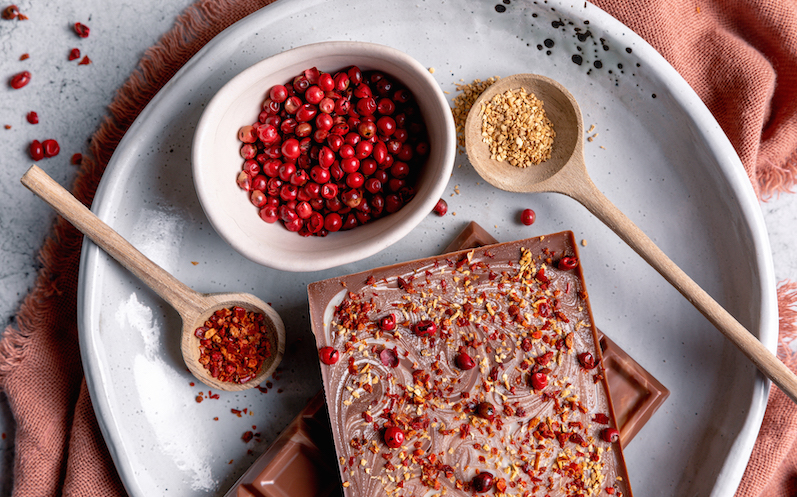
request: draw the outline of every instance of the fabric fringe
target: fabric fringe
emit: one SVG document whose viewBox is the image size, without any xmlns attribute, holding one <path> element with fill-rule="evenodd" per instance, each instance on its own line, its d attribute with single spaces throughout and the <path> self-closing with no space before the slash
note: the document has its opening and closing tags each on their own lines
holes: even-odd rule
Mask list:
<svg viewBox="0 0 797 497">
<path fill-rule="evenodd" d="M 765 202 L 783 193 L 794 193 L 794 188 L 797 183 L 797 150 L 782 165 L 778 165 L 766 158 L 766 167 L 759 168 L 760 172 L 758 179 L 760 187 L 760 200 Z"/>
<path fill-rule="evenodd" d="M 791 370 L 797 370 L 797 351 L 793 350 L 792 344 L 797 337 L 797 282 L 789 281 L 785 281 L 780 283 L 778 290 L 778 294 L 779 326 L 780 330 L 777 350 L 778 356 Z"/>
</svg>

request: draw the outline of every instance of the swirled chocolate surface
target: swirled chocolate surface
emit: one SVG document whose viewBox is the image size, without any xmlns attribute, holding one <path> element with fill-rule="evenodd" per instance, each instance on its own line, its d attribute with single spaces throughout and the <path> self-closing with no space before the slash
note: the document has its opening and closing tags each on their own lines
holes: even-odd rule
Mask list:
<svg viewBox="0 0 797 497">
<path fill-rule="evenodd" d="M 335 365 L 320 364 L 343 486 L 348 496 L 472 495 L 482 489 L 473 480 L 477 474 L 490 473 L 485 495 L 631 495 L 619 442 L 605 441 L 616 427 L 600 360 L 600 351 L 572 233 L 562 233 L 436 257 L 315 283 L 309 289 L 313 328 L 319 347 L 333 347 L 339 354 Z M 384 441 L 387 429 L 400 429 L 405 439 L 393 449 Z M 457 357 L 464 353 L 473 361 L 473 369 L 462 369 Z M 380 325 L 381 319 L 392 314 L 396 327 Z"/>
</svg>

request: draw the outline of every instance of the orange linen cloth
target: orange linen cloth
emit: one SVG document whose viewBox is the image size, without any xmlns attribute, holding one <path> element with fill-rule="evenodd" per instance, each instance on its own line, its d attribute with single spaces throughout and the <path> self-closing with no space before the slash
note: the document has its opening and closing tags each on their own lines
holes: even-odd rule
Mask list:
<svg viewBox="0 0 797 497">
<path fill-rule="evenodd" d="M 795 184 L 797 168 L 797 3 L 778 0 L 595 0 L 597 4 L 645 38 L 684 76 L 711 110 L 737 150 L 760 198 L 788 191 Z M 0 385 L 6 394 L 16 421 L 14 483 L 16 496 L 113 496 L 125 493 L 98 428 L 80 363 L 76 319 L 76 297 L 78 266 L 82 236 L 60 217 L 40 253 L 43 266 L 34 289 L 22 304 L 15 326 L 7 329 L 0 345 Z M 91 203 L 97 184 L 113 151 L 139 112 L 176 71 L 216 34 L 240 18 L 268 4 L 270 0 L 200 0 L 179 17 L 174 28 L 146 53 L 139 67 L 109 106 L 110 115 L 91 140 L 93 161 L 85 160 L 72 190 L 87 205 Z M 761 432 L 737 496 L 793 496 L 797 485 L 797 409 L 777 388 L 773 388 Z M 779 290 L 782 345 L 794 338 L 797 319 L 797 285 L 785 284 Z M 793 368 L 797 362 L 786 346 L 780 346 L 781 355 Z"/>
</svg>

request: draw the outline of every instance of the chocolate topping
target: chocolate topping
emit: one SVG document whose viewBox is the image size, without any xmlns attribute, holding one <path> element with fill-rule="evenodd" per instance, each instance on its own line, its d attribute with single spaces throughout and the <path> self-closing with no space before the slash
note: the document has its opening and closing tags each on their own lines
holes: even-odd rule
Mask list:
<svg viewBox="0 0 797 497">
<path fill-rule="evenodd" d="M 345 495 L 364 497 L 387 495 L 420 495 L 446 487 L 449 495 L 472 495 L 471 481 L 479 470 L 494 473 L 496 489 L 506 484 L 518 495 L 540 491 L 553 495 L 599 494 L 611 486 L 615 495 L 631 495 L 620 445 L 601 440 L 600 431 L 616 426 L 601 365 L 587 370 L 577 359 L 579 353 L 601 358 L 580 266 L 566 270 L 556 268 L 561 257 L 579 258 L 572 233 L 567 232 L 420 260 L 311 284 L 309 290 L 311 317 L 318 347 L 332 346 L 342 353 L 338 364 L 321 367 Z M 387 448 L 381 433 L 390 426 L 400 427 L 407 436 L 401 448 Z M 455 358 L 464 348 L 478 366 L 466 372 L 456 367 Z M 377 322 L 389 312 L 398 318 L 393 332 L 381 331 Z M 415 324 L 432 320 L 437 328 L 434 336 L 413 333 Z M 549 378 L 544 390 L 529 387 L 529 374 L 544 373 Z M 489 419 L 477 415 L 476 406 L 485 401 L 495 406 L 496 415 Z M 394 349 L 400 361 L 396 367 L 379 360 L 381 350 Z"/>
</svg>

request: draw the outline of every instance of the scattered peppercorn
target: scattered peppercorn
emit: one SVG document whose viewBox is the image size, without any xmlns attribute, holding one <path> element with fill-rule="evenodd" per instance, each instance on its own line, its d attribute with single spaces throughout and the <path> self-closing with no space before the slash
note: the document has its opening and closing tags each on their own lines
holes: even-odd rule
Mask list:
<svg viewBox="0 0 797 497">
<path fill-rule="evenodd" d="M 77 35 L 82 38 L 86 38 L 89 36 L 90 32 L 90 28 L 87 26 L 79 22 L 74 23 L 74 29 Z"/>
</svg>

